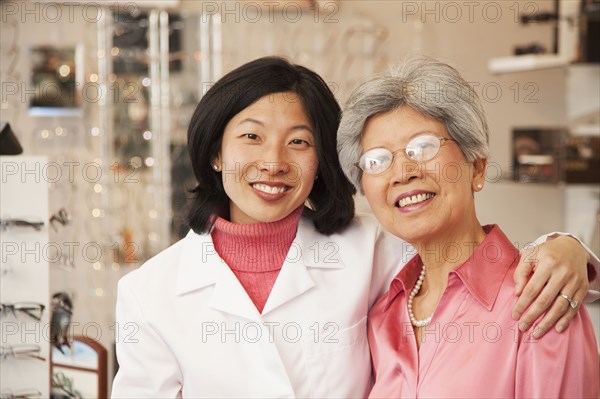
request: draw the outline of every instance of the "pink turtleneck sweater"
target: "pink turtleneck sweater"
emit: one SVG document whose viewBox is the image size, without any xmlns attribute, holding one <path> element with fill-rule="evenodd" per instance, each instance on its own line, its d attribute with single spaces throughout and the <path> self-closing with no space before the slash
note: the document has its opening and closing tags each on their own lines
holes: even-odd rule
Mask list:
<svg viewBox="0 0 600 399">
<path fill-rule="evenodd" d="M 232 223 L 220 217 L 216 219 L 211 234 L 216 251 L 231 269 L 259 311 L 262 311 L 295 237 L 303 205 L 285 218 L 275 222 L 248 224 L 240 224 Z"/>
</svg>

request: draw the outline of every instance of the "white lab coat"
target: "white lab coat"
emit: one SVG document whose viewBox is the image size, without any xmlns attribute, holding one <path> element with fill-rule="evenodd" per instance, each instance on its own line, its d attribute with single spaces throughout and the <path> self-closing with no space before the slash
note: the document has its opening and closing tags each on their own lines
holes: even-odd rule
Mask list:
<svg viewBox="0 0 600 399">
<path fill-rule="evenodd" d="M 326 236 L 316 232 L 311 221 L 301 218 L 296 237 L 261 315 L 234 274 L 216 253 L 210 234 L 200 235 L 190 232 L 185 238 L 151 259 L 139 269 L 130 273 L 119 281 L 117 312 L 117 353 L 120 369 L 113 383 L 112 397 L 186 397 L 323 398 L 330 397 L 345 398 L 366 397 L 371 387 L 371 367 L 366 328 L 367 314 L 374 302 L 387 288 L 394 275 L 415 254 L 411 246 L 383 232 L 372 216 L 358 216 L 343 233 Z"/>
</svg>

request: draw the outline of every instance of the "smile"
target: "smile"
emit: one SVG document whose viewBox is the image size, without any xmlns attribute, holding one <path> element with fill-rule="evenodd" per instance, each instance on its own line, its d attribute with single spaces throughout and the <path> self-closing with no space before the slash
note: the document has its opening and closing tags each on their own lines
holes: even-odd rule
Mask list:
<svg viewBox="0 0 600 399">
<path fill-rule="evenodd" d="M 433 193 L 422 193 L 400 199 L 396 204 L 396 207 L 403 208 L 406 206 L 420 203 L 430 199 L 434 197 L 436 195 Z"/>
<path fill-rule="evenodd" d="M 264 193 L 271 194 L 278 194 L 283 193 L 289 190 L 291 188 L 288 186 L 272 186 L 260 183 L 255 183 L 257 184 L 252 184 L 252 187 L 257 190 Z"/>
</svg>

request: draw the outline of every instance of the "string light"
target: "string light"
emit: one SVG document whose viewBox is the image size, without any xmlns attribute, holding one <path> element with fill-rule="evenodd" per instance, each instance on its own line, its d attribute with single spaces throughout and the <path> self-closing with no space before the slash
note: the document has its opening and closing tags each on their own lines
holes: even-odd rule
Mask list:
<svg viewBox="0 0 600 399">
<path fill-rule="evenodd" d="M 70 75 L 71 71 L 71 69 L 68 65 L 64 64 L 59 67 L 59 73 L 62 77 L 66 77 Z"/>
</svg>

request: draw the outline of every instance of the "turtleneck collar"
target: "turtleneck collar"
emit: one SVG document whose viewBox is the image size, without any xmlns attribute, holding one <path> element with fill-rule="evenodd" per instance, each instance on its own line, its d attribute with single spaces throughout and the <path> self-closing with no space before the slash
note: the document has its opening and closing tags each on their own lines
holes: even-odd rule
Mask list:
<svg viewBox="0 0 600 399">
<path fill-rule="evenodd" d="M 217 252 L 232 270 L 255 272 L 261 272 L 279 270 L 282 266 L 297 231 L 298 223 L 304 207 L 300 207 L 279 221 L 249 224 L 239 224 L 228 221 L 221 217 L 217 217 L 211 231 L 211 235 Z"/>
</svg>

